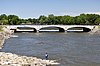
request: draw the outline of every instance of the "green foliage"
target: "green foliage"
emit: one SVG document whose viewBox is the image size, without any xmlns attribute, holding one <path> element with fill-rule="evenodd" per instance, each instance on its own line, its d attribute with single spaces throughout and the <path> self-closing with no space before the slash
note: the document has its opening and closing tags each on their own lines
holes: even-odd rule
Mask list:
<svg viewBox="0 0 100 66">
<path fill-rule="evenodd" d="M 47 16 L 41 15 L 38 19 L 34 18 L 22 19 L 15 15 L 9 15 L 7 16 L 6 14 L 2 14 L 1 16 L 0 14 L 0 25 L 15 25 L 26 24 L 30 24 L 41 25 L 39 24 L 44 25 L 59 25 L 57 24 L 64 25 L 99 25 L 100 23 L 100 15 L 94 14 L 81 14 L 78 16 L 73 17 L 68 15 L 60 16 L 55 16 L 52 14 L 51 14 Z"/>
<path fill-rule="evenodd" d="M 0 32 L 4 30 L 1 29 L 4 27 L 0 26 Z"/>
<path fill-rule="evenodd" d="M 4 25 L 8 24 L 8 19 L 7 15 L 3 14 L 0 16 L 0 25 Z"/>
<path fill-rule="evenodd" d="M 38 20 L 39 20 L 39 23 L 42 24 L 46 24 L 47 20 L 47 17 L 43 15 L 41 15 Z"/>
<path fill-rule="evenodd" d="M 100 18 L 98 18 L 95 20 L 95 24 L 98 25 L 100 24 Z"/>
<path fill-rule="evenodd" d="M 19 19 L 19 17 L 15 15 L 9 15 L 8 17 L 8 21 L 9 25 L 16 25 L 20 24 Z"/>
</svg>

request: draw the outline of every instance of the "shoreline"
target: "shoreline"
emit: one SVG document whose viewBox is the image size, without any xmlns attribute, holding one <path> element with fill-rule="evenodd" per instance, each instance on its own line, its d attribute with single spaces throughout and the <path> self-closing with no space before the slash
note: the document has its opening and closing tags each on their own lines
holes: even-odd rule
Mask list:
<svg viewBox="0 0 100 66">
<path fill-rule="evenodd" d="M 7 35 L 3 32 L 0 32 L 0 48 L 1 50 L 6 39 L 11 38 L 9 36 L 11 35 Z"/>
<path fill-rule="evenodd" d="M 57 65 L 60 64 L 55 61 L 57 60 L 44 60 L 34 57 L 23 56 L 15 54 L 10 53 L 0 52 L 0 66 L 43 66 L 52 65 L 50 66 L 55 65 Z"/>
<path fill-rule="evenodd" d="M 1 32 L 0 34 L 0 49 L 2 49 L 3 45 L 5 40 L 3 35 L 2 34 Z"/>
</svg>

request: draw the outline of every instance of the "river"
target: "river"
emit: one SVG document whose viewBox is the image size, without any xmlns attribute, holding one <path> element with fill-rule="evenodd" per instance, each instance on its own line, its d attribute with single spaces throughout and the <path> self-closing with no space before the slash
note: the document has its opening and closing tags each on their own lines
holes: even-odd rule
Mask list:
<svg viewBox="0 0 100 66">
<path fill-rule="evenodd" d="M 65 33 L 51 32 L 53 33 L 49 32 L 43 32 L 39 33 L 17 33 L 13 34 L 19 36 L 17 37 L 13 37 L 6 40 L 3 48 L 1 51 L 8 52 L 10 52 L 15 53 L 20 55 L 35 56 L 39 58 L 45 59 L 44 58 L 44 54 L 47 52 L 49 55 L 49 59 L 58 60 L 56 61 L 60 63 L 61 64 L 56 66 L 100 66 L 100 35 L 98 34 L 81 33 Z"/>
</svg>

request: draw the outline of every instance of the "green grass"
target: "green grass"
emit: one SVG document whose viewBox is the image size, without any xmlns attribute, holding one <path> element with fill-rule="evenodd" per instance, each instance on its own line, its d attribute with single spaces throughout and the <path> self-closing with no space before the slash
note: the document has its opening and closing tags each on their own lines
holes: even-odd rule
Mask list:
<svg viewBox="0 0 100 66">
<path fill-rule="evenodd" d="M 3 32 L 3 29 L 2 28 L 4 27 L 0 26 L 0 32 Z"/>
<path fill-rule="evenodd" d="M 100 26 L 97 27 L 100 28 Z"/>
</svg>

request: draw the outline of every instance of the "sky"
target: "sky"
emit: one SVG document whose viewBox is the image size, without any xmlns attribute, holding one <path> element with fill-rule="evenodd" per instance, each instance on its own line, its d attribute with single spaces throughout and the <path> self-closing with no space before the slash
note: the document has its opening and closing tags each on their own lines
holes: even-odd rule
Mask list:
<svg viewBox="0 0 100 66">
<path fill-rule="evenodd" d="M 3 14 L 12 15 L 16 15 L 20 17 L 21 18 L 37 18 L 41 15 L 43 15 L 47 16 L 51 14 L 54 14 L 56 16 L 71 15 L 69 16 L 78 16 L 80 14 L 84 13 L 88 14 L 86 13 L 93 14 L 100 14 L 100 0 L 0 0 L 0 15 Z"/>
</svg>

